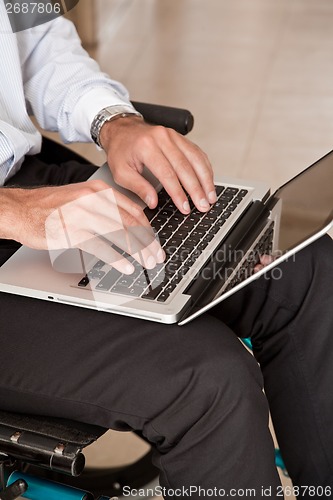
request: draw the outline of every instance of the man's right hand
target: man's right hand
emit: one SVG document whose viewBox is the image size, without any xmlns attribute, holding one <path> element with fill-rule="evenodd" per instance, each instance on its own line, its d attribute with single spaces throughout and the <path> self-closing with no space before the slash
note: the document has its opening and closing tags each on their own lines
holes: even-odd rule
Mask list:
<svg viewBox="0 0 333 500">
<path fill-rule="evenodd" d="M 132 201 L 103 182 L 94 180 L 81 183 L 57 187 L 44 187 L 32 189 L 8 188 L 1 188 L 0 238 L 13 239 L 31 248 L 53 250 L 77 248 L 92 254 L 125 274 L 131 274 L 134 270 L 134 266 L 113 248 L 112 244 L 132 255 L 140 264 L 149 269 L 164 261 L 165 255 L 142 209 Z"/>
</svg>

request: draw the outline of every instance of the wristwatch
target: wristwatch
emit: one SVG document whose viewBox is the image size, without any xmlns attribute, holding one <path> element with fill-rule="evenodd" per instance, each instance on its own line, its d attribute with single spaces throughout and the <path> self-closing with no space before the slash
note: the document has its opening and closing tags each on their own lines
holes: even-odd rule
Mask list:
<svg viewBox="0 0 333 500">
<path fill-rule="evenodd" d="M 91 125 L 90 133 L 93 140 L 98 146 L 102 148 L 100 141 L 100 133 L 102 128 L 105 123 L 114 120 L 114 119 L 127 117 L 132 115 L 137 116 L 143 118 L 142 114 L 140 113 L 130 106 L 122 105 L 115 105 L 102 109 L 95 117 Z"/>
</svg>

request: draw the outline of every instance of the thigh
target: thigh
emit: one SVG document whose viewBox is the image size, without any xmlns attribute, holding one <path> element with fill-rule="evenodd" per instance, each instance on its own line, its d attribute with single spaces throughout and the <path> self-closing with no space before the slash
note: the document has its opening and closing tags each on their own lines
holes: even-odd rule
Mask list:
<svg viewBox="0 0 333 500">
<path fill-rule="evenodd" d="M 4 327 L 1 333 L 0 364 L 1 368 L 0 393 L 1 407 L 7 410 L 68 418 L 119 430 L 140 430 L 159 453 L 153 459 L 162 472 L 161 485 L 172 484 L 178 487 L 198 484 L 202 487 L 247 487 L 277 484 L 272 441 L 268 429 L 268 408 L 262 389 L 262 378 L 256 362 L 231 331 L 215 318 L 203 316 L 187 326 L 164 325 L 81 308 L 1 294 L 0 323 Z M 249 455 L 249 449 L 253 457 L 251 464 L 245 471 L 240 458 Z"/>
<path fill-rule="evenodd" d="M 254 385 L 261 387 L 261 377 L 256 364 L 231 331 L 216 319 L 206 316 L 187 326 L 165 325 L 106 313 L 7 294 L 1 294 L 0 322 L 2 326 L 0 355 L 1 377 L 0 401 L 3 408 L 19 411 L 40 413 L 72 418 L 115 428 L 124 427 L 142 428 L 144 422 L 171 406 L 176 397 L 190 392 L 190 388 L 208 395 L 210 388 L 218 387 L 221 391 L 233 376 L 234 386 L 242 385 L 252 377 Z M 200 397 L 194 399 L 193 415 L 196 405 L 201 405 Z"/>
</svg>

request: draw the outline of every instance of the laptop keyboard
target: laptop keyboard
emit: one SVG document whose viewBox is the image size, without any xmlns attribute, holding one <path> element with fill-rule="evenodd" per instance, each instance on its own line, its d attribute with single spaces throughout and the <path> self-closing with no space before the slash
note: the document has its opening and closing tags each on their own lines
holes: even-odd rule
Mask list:
<svg viewBox="0 0 333 500">
<path fill-rule="evenodd" d="M 216 186 L 217 201 L 208 212 L 203 213 L 196 209 L 190 200 L 191 211 L 189 215 L 184 215 L 178 210 L 165 190 L 160 191 L 158 195 L 158 207 L 153 210 L 146 208 L 145 213 L 153 228 L 166 254 L 166 261 L 150 270 L 145 269 L 135 260 L 124 252 L 120 252 L 134 265 L 135 271 L 130 275 L 125 275 L 107 265 L 101 259 L 93 267 L 79 282 L 78 286 L 82 288 L 90 284 L 98 291 L 117 293 L 159 302 L 165 302 L 181 281 L 187 274 L 205 249 L 241 202 L 249 191 L 232 187 Z"/>
</svg>

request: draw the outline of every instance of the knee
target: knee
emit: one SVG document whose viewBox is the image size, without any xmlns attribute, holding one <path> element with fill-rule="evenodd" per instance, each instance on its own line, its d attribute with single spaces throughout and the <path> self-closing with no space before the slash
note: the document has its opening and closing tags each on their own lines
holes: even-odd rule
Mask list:
<svg viewBox="0 0 333 500">
<path fill-rule="evenodd" d="M 263 385 L 262 375 L 257 363 L 252 355 L 245 348 L 232 331 L 224 327 L 222 331 L 217 332 L 217 336 L 212 332 L 206 335 L 205 345 L 201 348 L 201 354 L 199 363 L 194 368 L 193 375 L 195 382 L 196 390 L 204 394 L 210 394 L 210 397 L 219 399 L 224 404 L 230 398 L 234 402 L 248 397 L 254 392 L 258 390 L 262 391 Z"/>
<path fill-rule="evenodd" d="M 236 336 L 228 327 L 214 319 L 208 320 L 206 316 L 197 321 L 202 323 L 202 328 L 196 328 L 195 332 L 183 332 L 190 339 L 190 347 L 186 356 L 183 360 L 183 368 L 178 381 L 175 380 L 175 386 L 183 386 L 182 397 L 186 397 L 188 405 L 199 401 L 203 412 L 214 407 L 224 411 L 230 405 L 235 406 L 243 401 L 255 398 L 258 393 L 262 393 L 263 384 L 262 375 L 257 363 L 252 355 L 245 348 Z"/>
<path fill-rule="evenodd" d="M 156 433 L 156 428 L 168 439 L 163 441 L 164 446 L 172 446 L 176 443 L 192 428 L 198 429 L 202 424 L 205 429 L 223 428 L 231 418 L 235 425 L 240 427 L 250 421 L 260 408 L 266 415 L 267 411 L 263 390 L 262 377 L 258 365 L 251 354 L 242 345 L 233 333 L 221 324 L 219 330 L 207 329 L 200 332 L 187 332 L 190 342 L 190 347 L 186 357 L 182 358 L 182 368 L 176 371 L 170 367 L 166 374 L 168 381 L 168 387 L 172 386 L 172 397 L 162 410 L 149 424 L 149 437 L 152 438 L 151 432 Z"/>
</svg>

